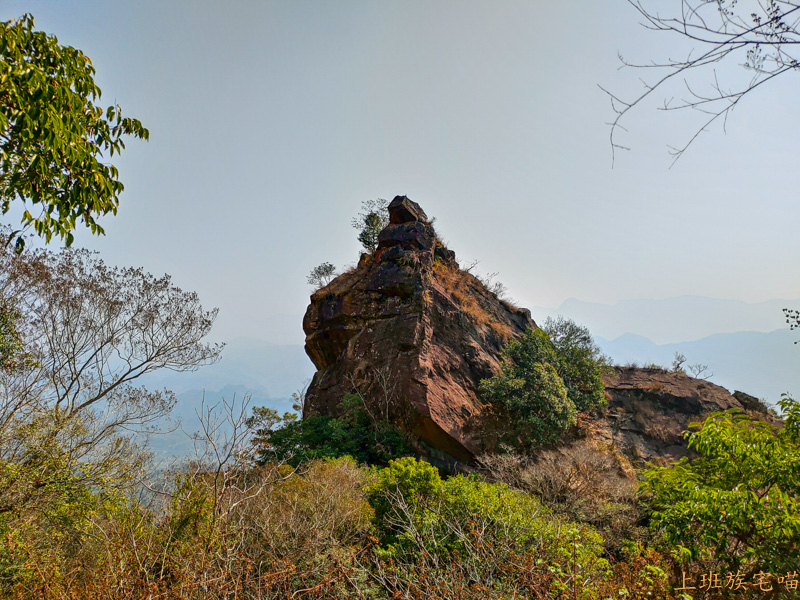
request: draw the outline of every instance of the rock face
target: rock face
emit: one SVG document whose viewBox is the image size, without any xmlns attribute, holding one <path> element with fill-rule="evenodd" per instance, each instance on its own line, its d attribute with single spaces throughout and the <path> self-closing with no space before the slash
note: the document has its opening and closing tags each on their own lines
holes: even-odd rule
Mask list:
<svg viewBox="0 0 800 600">
<path fill-rule="evenodd" d="M 702 421 L 710 413 L 736 408 L 744 411 L 754 417 L 776 422 L 759 400 L 742 392 L 729 393 L 726 389 L 707 381 L 692 378 L 682 373 L 674 373 L 659 369 L 645 369 L 618 367 L 604 381 L 608 405 L 601 415 L 592 418 L 593 435 L 616 448 L 636 467 L 648 462 L 658 463 L 681 458 L 689 453 L 683 434 L 692 422 Z"/>
<path fill-rule="evenodd" d="M 495 432 L 502 427 L 502 418 L 480 401 L 477 393 L 480 380 L 495 375 L 499 371 L 502 346 L 535 325 L 529 312 L 502 301 L 471 274 L 460 269 L 453 252 L 442 245 L 424 211 L 414 201 L 398 196 L 389 205 L 390 223 L 380 234 L 375 256 L 363 255 L 358 265 L 313 294 L 304 319 L 306 351 L 318 369 L 307 391 L 304 416 L 316 414 L 336 416 L 345 394 L 358 392 L 372 417 L 394 423 L 418 439 L 417 453 L 446 468 L 473 461 L 476 456 L 497 449 Z M 658 369 L 617 368 L 605 380 L 607 407 L 597 413 L 580 415 L 578 425 L 563 439 L 561 454 L 582 446 L 615 456 L 627 476 L 645 462 L 680 458 L 688 453 L 682 432 L 711 412 L 737 408 L 764 413 L 759 400 L 737 391 L 734 395 L 714 384 Z"/>
<path fill-rule="evenodd" d="M 459 268 L 454 253 L 441 244 L 424 211 L 410 199 L 398 196 L 389 204 L 390 224 L 381 232 L 375 257 L 364 255 L 358 266 L 313 294 L 303 324 L 306 335 L 306 351 L 318 370 L 307 391 L 304 416 L 315 414 L 335 416 L 345 393 L 360 392 L 370 412 L 399 426 L 420 439 L 419 453 L 445 460 L 470 461 L 487 446 L 480 426 L 486 421 L 488 408 L 477 398 L 479 380 L 490 377 L 499 369 L 501 347 L 531 327 L 536 327 L 528 311 L 501 301 L 476 278 Z"/>
</svg>

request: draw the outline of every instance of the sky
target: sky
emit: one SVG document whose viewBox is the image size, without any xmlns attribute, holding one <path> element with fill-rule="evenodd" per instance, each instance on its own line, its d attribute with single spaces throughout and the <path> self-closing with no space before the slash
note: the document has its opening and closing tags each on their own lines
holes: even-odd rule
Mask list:
<svg viewBox="0 0 800 600">
<path fill-rule="evenodd" d="M 520 306 L 553 307 L 571 298 L 602 303 L 692 295 L 750 302 L 800 298 L 797 171 L 800 75 L 791 73 L 746 98 L 722 127 L 706 132 L 673 167 L 667 147 L 687 142 L 703 115 L 656 110 L 668 95 L 684 93 L 682 89 L 667 90 L 631 114 L 623 142 L 632 148 L 612 158 L 608 123 L 614 116 L 605 88 L 628 98 L 639 93 L 651 72 L 620 68 L 619 55 L 643 63 L 689 51 L 683 42 L 644 29 L 627 1 L 577 2 L 433 0 L 309 2 L 171 0 L 125 2 L 4 0 L 0 7 L 2 21 L 33 13 L 37 27 L 86 52 L 95 66 L 105 105 L 118 102 L 126 115 L 139 118 L 150 131 L 150 142 L 131 140 L 115 164 L 125 185 L 117 215 L 104 218 L 105 238 L 78 230 L 75 244 L 98 250 L 109 264 L 142 266 L 157 276 L 168 272 L 180 288 L 197 291 L 206 307 L 220 307 L 214 335 L 219 341 L 239 336 L 302 343 L 301 319 L 311 291 L 305 279 L 311 268 L 327 260 L 342 268 L 358 260 L 359 245 L 350 222 L 364 200 L 406 195 L 421 204 L 462 263 L 477 260 L 483 273 L 496 272 Z M 717 68 L 723 82 L 743 77 L 739 65 Z"/>
</svg>

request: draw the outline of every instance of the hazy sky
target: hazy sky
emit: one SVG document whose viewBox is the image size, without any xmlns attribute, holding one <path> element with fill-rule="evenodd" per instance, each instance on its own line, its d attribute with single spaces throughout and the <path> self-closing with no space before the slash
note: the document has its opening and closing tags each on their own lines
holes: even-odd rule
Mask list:
<svg viewBox="0 0 800 600">
<path fill-rule="evenodd" d="M 697 114 L 657 112 L 658 101 L 642 107 L 627 123 L 630 152 L 619 155 L 612 170 L 607 123 L 614 115 L 598 84 L 628 96 L 641 89 L 640 72 L 619 68 L 618 54 L 640 61 L 679 55 L 686 48 L 639 26 L 636 12 L 623 0 L 605 2 L 343 1 L 228 1 L 4 1 L 0 6 L 2 20 L 32 12 L 39 28 L 57 35 L 61 43 L 81 48 L 94 62 L 105 105 L 116 101 L 151 130 L 151 142 L 131 141 L 117 164 L 126 187 L 118 215 L 102 220 L 108 235 L 99 240 L 80 230 L 76 244 L 98 249 L 109 263 L 144 267 L 155 274 L 170 273 L 178 286 L 197 291 L 207 307 L 220 307 L 215 337 L 252 336 L 267 338 L 289 322 L 302 340 L 299 319 L 308 302 L 307 272 L 325 260 L 343 266 L 356 260 L 360 249 L 350 222 L 363 200 L 405 194 L 421 204 L 462 262 L 478 258 L 483 272 L 496 272 L 522 306 L 555 306 L 568 298 L 611 303 L 622 299 L 663 298 L 688 294 L 748 301 L 800 297 L 797 261 L 800 256 L 798 182 L 800 73 L 765 87 L 733 112 L 725 133 L 715 126 L 671 170 L 667 144 L 682 145 L 699 123 Z M 741 72 L 719 69 L 720 77 L 741 78 Z"/>
</svg>

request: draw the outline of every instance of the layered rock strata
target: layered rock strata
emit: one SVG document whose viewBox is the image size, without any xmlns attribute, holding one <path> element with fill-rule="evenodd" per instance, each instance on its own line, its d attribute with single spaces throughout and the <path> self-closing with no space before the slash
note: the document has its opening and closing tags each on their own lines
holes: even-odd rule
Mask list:
<svg viewBox="0 0 800 600">
<path fill-rule="evenodd" d="M 745 393 L 737 391 L 732 394 L 724 388 L 707 381 L 660 369 L 646 369 L 618 367 L 604 379 L 608 404 L 605 410 L 592 418 L 593 437 L 606 442 L 621 452 L 636 467 L 649 463 L 661 463 L 687 456 L 689 451 L 683 434 L 692 422 L 700 422 L 711 413 L 739 409 L 755 418 L 777 423 L 777 419 L 767 412 L 766 408 L 758 399 Z"/>
<path fill-rule="evenodd" d="M 477 455 L 497 450 L 497 432 L 503 428 L 503 419 L 478 397 L 479 381 L 499 372 L 502 346 L 536 325 L 528 312 L 501 300 L 473 275 L 459 268 L 454 253 L 442 245 L 424 211 L 409 198 L 397 196 L 389 206 L 390 223 L 380 234 L 375 256 L 364 255 L 357 266 L 313 294 L 304 319 L 306 351 L 318 369 L 307 391 L 304 416 L 315 414 L 337 416 L 346 393 L 359 393 L 373 419 L 389 421 L 414 436 L 419 454 L 446 468 L 473 461 Z M 736 408 L 770 419 L 760 401 L 739 391 L 733 394 L 709 382 L 662 370 L 618 367 L 604 379 L 608 407 L 594 413 L 580 415 L 579 423 L 564 439 L 559 453 L 586 446 L 618 457 L 622 471 L 632 477 L 633 466 L 679 458 L 688 452 L 683 433 L 691 422 L 702 420 L 708 413 Z"/>
<path fill-rule="evenodd" d="M 336 415 L 344 394 L 360 392 L 370 412 L 377 418 L 389 420 L 420 439 L 420 454 L 434 454 L 446 460 L 470 461 L 485 448 L 487 441 L 481 427 L 487 417 L 487 408 L 476 395 L 480 379 L 491 377 L 499 368 L 501 347 L 535 325 L 529 312 L 502 301 L 473 276 L 459 268 L 454 253 L 443 246 L 423 210 L 409 198 L 397 196 L 389 205 L 390 224 L 379 234 L 379 244 L 374 256 L 363 255 L 357 267 L 313 294 L 303 324 L 306 335 L 306 352 L 318 369 L 307 392 L 304 414 Z"/>
</svg>

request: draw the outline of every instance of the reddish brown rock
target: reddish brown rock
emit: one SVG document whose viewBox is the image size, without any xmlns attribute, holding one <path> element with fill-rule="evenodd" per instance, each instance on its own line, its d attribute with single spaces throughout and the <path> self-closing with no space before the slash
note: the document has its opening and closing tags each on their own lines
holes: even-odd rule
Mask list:
<svg viewBox="0 0 800 600">
<path fill-rule="evenodd" d="M 304 416 L 315 414 L 337 416 L 342 399 L 347 393 L 359 392 L 373 417 L 394 423 L 418 440 L 417 451 L 439 465 L 472 462 L 477 455 L 496 450 L 496 433 L 503 428 L 503 420 L 478 398 L 479 381 L 498 373 L 503 345 L 535 326 L 528 311 L 503 302 L 472 275 L 458 268 L 454 252 L 443 247 L 422 209 L 406 197 L 396 197 L 390 205 L 390 224 L 381 232 L 375 256 L 363 255 L 357 266 L 313 294 L 304 319 L 306 351 L 318 369 L 307 391 Z M 622 470 L 629 476 L 645 462 L 676 459 L 688 453 L 683 434 L 691 422 L 702 420 L 707 414 L 732 408 L 764 412 L 756 398 L 677 373 L 654 369 L 617 368 L 605 380 L 608 407 L 596 413 L 583 414 L 558 451 L 569 454 L 573 448 L 590 447 L 618 458 Z"/>
<path fill-rule="evenodd" d="M 737 408 L 756 418 L 777 422 L 762 403 L 753 397 L 738 391 L 732 394 L 726 389 L 707 381 L 692 378 L 682 373 L 675 373 L 664 370 L 617 367 L 604 380 L 608 405 L 602 414 L 592 418 L 590 429 L 596 437 L 612 445 L 637 467 L 649 462 L 661 463 L 686 456 L 689 452 L 683 434 L 692 422 L 701 422 L 711 413 Z"/>
<path fill-rule="evenodd" d="M 388 207 L 391 224 L 397 224 L 416 221 L 427 222 L 428 220 L 427 216 L 419 205 L 405 196 L 396 196 Z"/>
<path fill-rule="evenodd" d="M 443 247 L 421 208 L 406 197 L 396 197 L 390 205 L 390 225 L 381 232 L 375 259 L 361 260 L 356 268 L 314 293 L 304 319 L 307 353 L 318 369 L 307 392 L 304 414 L 335 415 L 345 394 L 359 391 L 373 414 L 390 420 L 420 439 L 419 452 L 446 460 L 470 461 L 487 446 L 481 427 L 489 412 L 476 393 L 480 379 L 491 377 L 499 368 L 501 347 L 535 325 L 528 312 L 500 300 L 478 280 L 458 267 L 453 252 Z"/>
<path fill-rule="evenodd" d="M 661 369 L 645 369 L 617 367 L 604 378 L 608 406 L 595 413 L 579 413 L 577 424 L 556 447 L 538 451 L 534 459 L 553 471 L 567 473 L 574 483 L 583 479 L 600 477 L 603 481 L 602 486 L 614 488 L 627 480 L 634 491 L 638 481 L 636 470 L 651 464 L 663 465 L 692 454 L 683 435 L 692 422 L 703 422 L 709 414 L 732 409 L 742 410 L 753 418 L 779 424 L 780 420 L 773 416 L 758 399 L 738 391 L 731 394 L 725 389 L 712 383 Z M 504 464 L 502 457 L 488 455 L 481 458 L 484 468 Z"/>
</svg>

